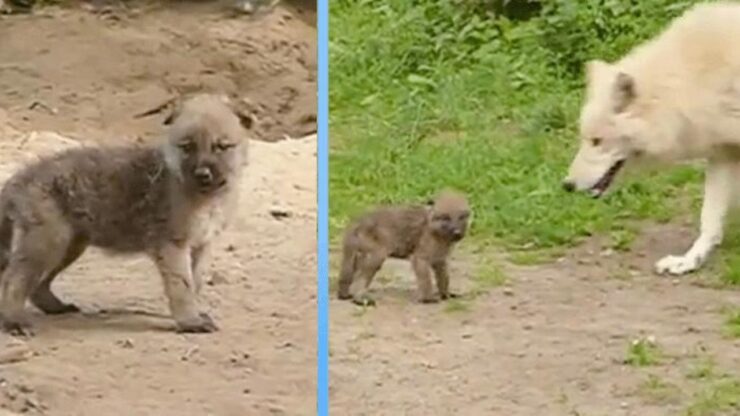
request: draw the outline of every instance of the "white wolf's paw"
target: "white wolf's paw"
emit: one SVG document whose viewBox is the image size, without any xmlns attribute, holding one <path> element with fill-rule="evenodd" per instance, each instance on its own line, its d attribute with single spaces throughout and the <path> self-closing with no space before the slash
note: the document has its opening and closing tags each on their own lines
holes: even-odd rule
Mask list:
<svg viewBox="0 0 740 416">
<path fill-rule="evenodd" d="M 655 269 L 658 274 L 662 274 L 681 275 L 689 273 L 699 268 L 701 259 L 696 257 L 668 255 L 658 261 L 655 265 Z"/>
</svg>

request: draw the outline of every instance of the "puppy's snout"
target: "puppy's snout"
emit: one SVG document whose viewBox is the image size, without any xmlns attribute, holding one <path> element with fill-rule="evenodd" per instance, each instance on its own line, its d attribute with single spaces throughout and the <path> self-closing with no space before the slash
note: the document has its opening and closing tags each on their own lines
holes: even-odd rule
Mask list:
<svg viewBox="0 0 740 416">
<path fill-rule="evenodd" d="M 575 183 L 571 181 L 567 180 L 566 180 L 562 182 L 562 186 L 565 191 L 569 192 L 573 192 L 575 189 Z"/>
<path fill-rule="evenodd" d="M 202 185 L 210 185 L 213 181 L 213 174 L 210 168 L 206 167 L 200 167 L 195 170 L 194 175 L 197 181 Z"/>
</svg>

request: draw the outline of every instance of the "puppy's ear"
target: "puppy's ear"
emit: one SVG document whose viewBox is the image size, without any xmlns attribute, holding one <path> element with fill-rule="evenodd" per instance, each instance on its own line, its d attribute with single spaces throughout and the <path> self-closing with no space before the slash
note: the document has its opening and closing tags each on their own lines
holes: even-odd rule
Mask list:
<svg viewBox="0 0 740 416">
<path fill-rule="evenodd" d="M 166 118 L 164 119 L 163 124 L 166 125 L 171 125 L 174 121 L 180 114 L 182 110 L 182 99 L 175 99 L 169 105 L 170 109 L 168 114 Z"/>
<path fill-rule="evenodd" d="M 254 119 L 252 115 L 248 113 L 241 111 L 235 111 L 235 113 L 239 119 L 240 123 L 244 129 L 249 130 L 251 129 L 254 124 Z"/>
<path fill-rule="evenodd" d="M 221 95 L 222 99 L 236 116 L 244 129 L 249 130 L 254 126 L 255 120 L 246 102 L 235 95 L 225 95 Z"/>
</svg>

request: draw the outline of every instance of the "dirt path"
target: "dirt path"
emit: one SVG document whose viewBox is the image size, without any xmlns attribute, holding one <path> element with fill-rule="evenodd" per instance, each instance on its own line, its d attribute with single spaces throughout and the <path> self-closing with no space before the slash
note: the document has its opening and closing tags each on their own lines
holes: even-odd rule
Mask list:
<svg viewBox="0 0 740 416">
<path fill-rule="evenodd" d="M 716 361 L 716 372 L 738 373 L 740 366 L 740 340 L 728 339 L 722 335 L 723 305 L 740 306 L 740 291 L 701 289 L 688 280 L 676 281 L 652 275 L 652 258 L 668 252 L 679 252 L 691 242 L 691 230 L 657 226 L 646 230 L 629 254 L 602 252 L 596 242 L 580 247 L 555 264 L 533 267 L 509 266 L 506 271 L 510 281 L 506 288 L 495 289 L 471 302 L 468 310 L 452 312 L 443 305 L 418 305 L 410 302 L 414 285 L 407 269 L 388 268 L 376 287 L 379 306 L 364 311 L 345 302 L 331 301 L 331 399 L 332 415 L 482 415 L 521 416 L 545 415 L 624 416 L 678 415 L 695 400 L 692 396 L 711 386 L 712 380 L 695 380 L 686 375 L 703 363 Z M 652 336 L 664 355 L 661 365 L 637 368 L 623 364 L 632 340 Z M 470 287 L 470 262 L 458 256 L 452 287 Z M 711 414 L 736 415 L 732 411 Z"/>
<path fill-rule="evenodd" d="M 222 329 L 217 335 L 185 336 L 172 333 L 161 285 L 152 265 L 145 258 L 110 258 L 91 250 L 59 278 L 57 292 L 83 307 L 84 314 L 64 317 L 33 316 L 38 335 L 25 343 L 0 337 L 0 355 L 21 349 L 20 362 L 0 365 L 0 408 L 40 415 L 178 415 L 315 415 L 316 333 L 315 136 L 302 139 L 275 142 L 253 141 L 243 194 L 243 209 L 237 222 L 219 243 L 209 285 L 203 290 L 207 306 Z M 131 116 L 160 104 L 176 92 L 215 86 L 249 99 L 259 120 L 258 137 L 269 141 L 312 132 L 315 115 L 315 28 L 303 21 L 306 15 L 281 7 L 258 20 L 227 18 L 212 3 L 119 11 L 120 17 L 99 16 L 80 10 L 43 10 L 33 17 L 0 17 L 0 181 L 26 158 L 85 142 L 146 141 L 161 133 L 161 116 L 135 120 Z"/>
</svg>

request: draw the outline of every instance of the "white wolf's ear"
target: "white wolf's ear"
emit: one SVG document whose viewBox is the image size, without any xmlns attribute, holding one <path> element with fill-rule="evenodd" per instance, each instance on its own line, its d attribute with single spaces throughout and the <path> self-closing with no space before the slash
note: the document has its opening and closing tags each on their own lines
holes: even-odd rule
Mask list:
<svg viewBox="0 0 740 416">
<path fill-rule="evenodd" d="M 624 111 L 634 100 L 636 97 L 635 81 L 633 77 L 623 72 L 619 72 L 616 77 L 614 84 L 614 108 L 615 112 L 620 113 Z"/>
</svg>

